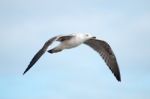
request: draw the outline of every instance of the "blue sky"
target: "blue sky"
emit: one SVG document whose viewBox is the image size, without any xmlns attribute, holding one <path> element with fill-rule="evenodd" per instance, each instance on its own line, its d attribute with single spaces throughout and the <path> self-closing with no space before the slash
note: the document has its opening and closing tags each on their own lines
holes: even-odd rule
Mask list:
<svg viewBox="0 0 150 99">
<path fill-rule="evenodd" d="M 99 98 L 106 99 L 110 98 L 113 99 L 150 99 L 150 71 L 150 64 L 149 60 L 150 56 L 150 11 L 149 0 L 83 0 L 19 0 L 0 0 L 0 51 L 0 95 L 0 99 L 101 99 Z M 70 50 L 66 50 L 60 53 L 54 54 L 53 55 L 46 53 L 24 77 L 22 74 L 35 53 L 39 50 L 46 40 L 55 35 L 64 34 L 69 34 L 75 32 L 89 32 L 101 39 L 107 41 L 112 47 L 116 55 L 120 67 L 122 79 L 122 83 L 118 83 L 99 55 L 87 46 L 83 45 L 77 48 Z"/>
</svg>

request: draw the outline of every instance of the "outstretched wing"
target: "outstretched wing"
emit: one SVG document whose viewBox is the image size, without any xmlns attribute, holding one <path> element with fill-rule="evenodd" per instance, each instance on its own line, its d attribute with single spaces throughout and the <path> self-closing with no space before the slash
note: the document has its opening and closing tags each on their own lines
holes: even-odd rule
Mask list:
<svg viewBox="0 0 150 99">
<path fill-rule="evenodd" d="M 54 41 L 59 37 L 56 36 L 52 38 L 47 41 L 44 45 L 35 55 L 32 59 L 30 63 L 24 72 L 23 75 L 37 62 L 41 56 L 45 53 L 47 49 L 53 42 Z"/>
<path fill-rule="evenodd" d="M 120 71 L 118 65 L 116 58 L 111 48 L 107 42 L 100 40 L 94 39 L 90 39 L 85 42 L 84 43 L 89 46 L 91 47 L 100 54 L 108 66 L 111 70 L 114 75 L 118 81 L 121 81 Z"/>
</svg>

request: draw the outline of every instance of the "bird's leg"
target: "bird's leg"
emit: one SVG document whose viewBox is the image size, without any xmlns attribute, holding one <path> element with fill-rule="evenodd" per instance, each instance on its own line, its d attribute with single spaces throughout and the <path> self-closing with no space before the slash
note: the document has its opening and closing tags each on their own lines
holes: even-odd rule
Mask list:
<svg viewBox="0 0 150 99">
<path fill-rule="evenodd" d="M 50 50 L 47 51 L 52 54 L 55 53 L 62 51 L 63 50 L 59 49 L 54 48 Z"/>
</svg>

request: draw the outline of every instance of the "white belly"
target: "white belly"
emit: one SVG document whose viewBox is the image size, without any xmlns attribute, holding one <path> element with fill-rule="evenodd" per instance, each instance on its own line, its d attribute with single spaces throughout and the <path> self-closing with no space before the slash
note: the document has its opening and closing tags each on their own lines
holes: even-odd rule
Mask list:
<svg viewBox="0 0 150 99">
<path fill-rule="evenodd" d="M 78 46 L 84 42 L 84 39 L 75 37 L 76 38 L 73 38 L 69 40 L 67 40 L 61 43 L 58 47 L 62 49 L 68 49 L 73 48 Z"/>
</svg>

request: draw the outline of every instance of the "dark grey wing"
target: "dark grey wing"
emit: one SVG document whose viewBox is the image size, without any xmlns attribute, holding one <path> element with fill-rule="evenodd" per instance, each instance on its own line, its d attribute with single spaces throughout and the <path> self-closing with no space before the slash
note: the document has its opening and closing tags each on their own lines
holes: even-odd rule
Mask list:
<svg viewBox="0 0 150 99">
<path fill-rule="evenodd" d="M 72 39 L 74 36 L 72 35 L 68 35 L 66 36 L 62 36 L 57 39 L 57 41 L 63 42 L 63 41 Z"/>
<path fill-rule="evenodd" d="M 116 58 L 111 48 L 107 42 L 100 40 L 94 39 L 90 39 L 85 42 L 84 43 L 89 46 L 91 47 L 101 55 L 105 62 L 111 70 L 112 72 L 115 76 L 118 81 L 121 81 L 120 71 L 118 65 Z"/>
<path fill-rule="evenodd" d="M 58 36 L 54 37 L 48 40 L 44 45 L 35 55 L 26 69 L 23 74 L 23 75 L 36 63 L 39 59 L 46 51 L 47 49 L 52 43 L 54 41 L 58 38 L 56 37 Z"/>
</svg>

